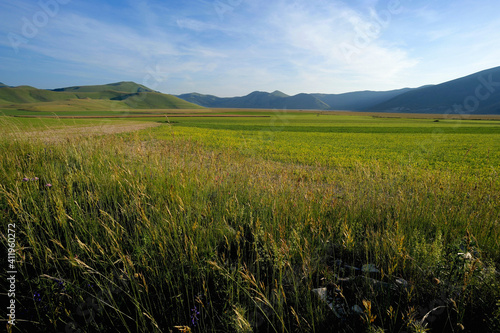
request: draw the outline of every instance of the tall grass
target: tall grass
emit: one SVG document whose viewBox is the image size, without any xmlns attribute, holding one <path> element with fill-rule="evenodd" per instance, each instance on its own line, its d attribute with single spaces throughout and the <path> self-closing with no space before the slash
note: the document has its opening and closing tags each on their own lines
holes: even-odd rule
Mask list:
<svg viewBox="0 0 500 333">
<path fill-rule="evenodd" d="M 124 136 L 82 137 L 51 143 L 36 141 L 2 139 L 0 143 L 0 207 L 3 223 L 16 223 L 19 304 L 18 317 L 27 320 L 9 329 L 14 331 L 163 332 L 175 331 L 222 332 L 276 332 L 375 331 L 381 327 L 392 332 L 419 331 L 426 324 L 438 332 L 482 328 L 486 330 L 499 329 L 500 206 L 500 183 L 498 179 L 472 179 L 460 173 L 363 163 L 347 168 L 329 168 L 266 160 L 260 156 L 247 157 L 233 150 L 211 148 L 178 136 L 165 140 L 135 134 Z M 334 311 L 311 290 L 325 286 L 339 307 Z M 351 276 L 345 267 L 360 267 L 366 264 L 376 265 L 379 273 Z M 432 311 L 436 298 L 446 311 Z"/>
</svg>

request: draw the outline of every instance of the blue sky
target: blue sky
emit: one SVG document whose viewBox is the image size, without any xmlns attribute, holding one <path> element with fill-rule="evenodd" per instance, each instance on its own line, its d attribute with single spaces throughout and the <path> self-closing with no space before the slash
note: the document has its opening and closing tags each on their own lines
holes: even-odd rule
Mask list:
<svg viewBox="0 0 500 333">
<path fill-rule="evenodd" d="M 242 96 L 255 90 L 266 91 L 280 90 L 290 95 L 302 92 L 338 93 L 361 90 L 385 90 L 439 83 L 500 65 L 500 2 L 493 0 L 476 1 L 466 0 L 425 1 L 421 0 L 191 0 L 166 1 L 152 0 L 119 1 L 69 0 L 0 0 L 0 82 L 13 86 L 25 84 L 41 88 L 55 88 L 73 85 L 102 84 L 120 81 L 135 81 L 165 93 L 177 94 L 195 92 L 220 96 Z"/>
</svg>

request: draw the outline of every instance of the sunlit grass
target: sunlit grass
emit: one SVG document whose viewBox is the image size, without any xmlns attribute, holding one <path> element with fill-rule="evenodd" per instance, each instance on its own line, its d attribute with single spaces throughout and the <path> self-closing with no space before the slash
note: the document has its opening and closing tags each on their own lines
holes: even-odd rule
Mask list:
<svg viewBox="0 0 500 333">
<path fill-rule="evenodd" d="M 423 317 L 439 300 L 446 309 L 426 322 L 437 330 L 451 332 L 461 325 L 491 330 L 498 327 L 500 243 L 500 181 L 496 175 L 499 158 L 497 134 L 448 133 L 437 138 L 424 133 L 332 133 L 288 130 L 287 125 L 302 126 L 296 115 L 279 128 L 269 120 L 187 119 L 130 134 L 71 138 L 57 143 L 6 137 L 0 141 L 0 205 L 2 220 L 17 224 L 18 285 L 19 317 L 30 321 L 19 325 L 23 331 L 64 331 L 68 326 L 89 331 L 124 331 L 274 332 L 375 331 L 378 326 L 392 332 L 417 330 Z M 350 312 L 343 315 L 333 311 L 310 290 L 326 286 L 338 305 Z M 360 267 L 370 263 L 380 271 L 377 275 L 362 274 L 350 280 L 345 265 Z M 257 126 L 252 129 L 217 129 L 221 126 Z M 370 128 L 369 118 L 352 119 Z M 304 126 L 314 118 L 302 118 Z M 427 149 L 418 148 L 430 139 Z M 373 127 L 386 127 L 376 120 Z M 357 305 L 363 314 L 352 311 Z"/>
</svg>

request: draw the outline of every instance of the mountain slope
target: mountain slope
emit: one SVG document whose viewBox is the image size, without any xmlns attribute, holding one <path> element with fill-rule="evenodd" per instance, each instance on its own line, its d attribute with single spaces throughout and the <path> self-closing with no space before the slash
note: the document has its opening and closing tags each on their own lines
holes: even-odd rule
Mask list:
<svg viewBox="0 0 500 333">
<path fill-rule="evenodd" d="M 288 97 L 290 96 L 278 90 L 275 91 L 270 94 L 277 97 Z"/>
<path fill-rule="evenodd" d="M 71 87 L 61 88 L 55 89 L 52 91 L 65 92 L 91 92 L 114 91 L 125 92 L 129 93 L 146 92 L 154 92 L 154 91 L 142 85 L 129 81 L 120 82 L 102 85 L 75 86 Z"/>
<path fill-rule="evenodd" d="M 55 101 L 68 99 L 73 98 L 79 98 L 74 94 L 60 93 L 52 91 L 37 89 L 32 87 L 26 86 L 13 87 L 15 88 L 7 87 L 2 87 L 0 90 L 0 99 L 5 101 L 9 103 L 23 103 L 46 102 Z"/>
<path fill-rule="evenodd" d="M 246 96 L 230 98 L 225 98 L 220 101 L 221 107 L 246 108 L 265 108 L 263 109 L 277 108 L 279 103 L 278 101 L 281 97 L 274 96 L 266 92 L 255 91 Z"/>
<path fill-rule="evenodd" d="M 496 67 L 488 70 L 483 71 L 464 77 L 433 86 L 429 86 L 407 92 L 370 108 L 366 111 L 381 112 L 429 113 L 455 113 L 478 114 L 500 114 L 500 67 Z"/>
<path fill-rule="evenodd" d="M 317 98 L 309 94 L 301 93 L 303 94 L 299 94 L 285 98 L 283 98 L 284 102 L 282 109 L 301 109 L 322 110 L 326 110 L 330 109 L 330 106 Z"/>
<path fill-rule="evenodd" d="M 87 98 L 85 99 L 72 99 L 60 101 L 14 104 L 9 105 L 9 108 L 13 108 L 18 110 L 38 112 L 39 111 L 53 112 L 76 111 L 114 111 L 125 110 L 130 108 L 126 103 L 103 99 L 91 99 Z"/>
<path fill-rule="evenodd" d="M 389 91 L 363 91 L 340 94 L 310 94 L 312 95 L 330 106 L 331 110 L 341 110 L 360 111 L 388 100 L 413 89 L 408 88 Z"/>
<path fill-rule="evenodd" d="M 188 94 L 177 95 L 176 97 L 180 98 L 184 100 L 201 106 L 208 107 L 215 107 L 223 98 L 218 97 L 213 95 L 207 95 L 196 93 L 186 93 Z"/>
<path fill-rule="evenodd" d="M 9 87 L 2 87 L 0 90 L 0 105 L 33 110 L 52 110 L 56 109 L 65 110 L 88 110 L 98 106 L 99 110 L 107 105 L 114 106 L 121 108 L 154 109 L 197 109 L 202 108 L 198 105 L 190 103 L 171 95 L 158 93 L 142 85 L 137 84 L 133 82 L 119 82 L 111 84 L 92 86 L 79 86 L 49 90 L 38 89 L 29 86 Z M 98 103 L 93 101 L 103 101 Z M 116 101 L 121 101 L 118 105 Z"/>
<path fill-rule="evenodd" d="M 0 88 L 5 87 L 6 87 L 8 86 L 0 82 Z"/>
<path fill-rule="evenodd" d="M 113 100 L 122 101 L 131 108 L 140 109 L 198 109 L 202 108 L 201 106 L 188 102 L 177 97 L 172 95 L 153 92 L 141 92 L 137 93 L 122 95 L 118 96 L 110 99 Z"/>
<path fill-rule="evenodd" d="M 326 110 L 330 107 L 325 103 L 313 96 L 308 94 L 300 94 L 293 96 L 289 96 L 279 91 L 275 91 L 271 93 L 256 91 L 245 96 L 228 98 L 221 98 L 211 95 L 204 95 L 196 93 L 185 94 L 176 96 L 178 97 L 192 103 L 207 107 L 236 108 L 279 109 L 307 109 Z"/>
</svg>

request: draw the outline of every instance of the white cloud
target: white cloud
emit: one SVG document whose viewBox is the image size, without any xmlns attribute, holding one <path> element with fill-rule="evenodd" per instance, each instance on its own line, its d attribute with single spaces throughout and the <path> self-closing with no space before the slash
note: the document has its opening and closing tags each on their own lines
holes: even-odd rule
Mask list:
<svg viewBox="0 0 500 333">
<path fill-rule="evenodd" d="M 181 2 L 164 2 L 149 0 L 129 0 L 119 7 L 109 3 L 103 4 L 96 16 L 96 2 L 90 1 L 66 7 L 21 48 L 19 58 L 8 60 L 2 67 L 34 68 L 45 59 L 50 59 L 46 75 L 58 75 L 48 69 L 59 61 L 62 73 L 81 73 L 80 77 L 117 77 L 140 81 L 152 67 L 162 77 L 168 77 L 170 81 L 162 83 L 166 92 L 180 93 L 193 90 L 220 95 L 243 95 L 253 90 L 282 90 L 290 94 L 308 91 L 331 93 L 367 89 L 389 89 L 437 82 L 455 72 L 471 71 L 482 66 L 495 66 L 500 56 L 498 49 L 500 24 L 490 20 L 479 24 L 465 20 L 458 8 L 462 5 L 430 4 L 424 6 L 405 0 L 400 0 L 404 10 L 387 15 L 389 0 L 360 0 L 353 2 L 334 0 L 279 0 L 225 1 L 233 6 L 221 19 L 215 10 L 213 1 L 198 1 L 196 6 L 189 6 Z M 4 34 L 20 28 L 22 16 L 32 16 L 38 9 L 36 4 L 20 0 L 15 4 L 0 3 L 0 10 L 8 8 L 15 14 L 0 13 L 0 33 Z M 6 51 L 10 46 L 5 37 L 0 43 Z M 475 6 L 476 14 L 481 11 Z"/>
<path fill-rule="evenodd" d="M 200 32 L 208 30 L 216 29 L 217 28 L 215 25 L 206 23 L 198 20 L 190 19 L 177 19 L 177 24 L 180 28 L 194 30 L 192 31 Z"/>
<path fill-rule="evenodd" d="M 400 74 L 416 65 L 417 61 L 410 56 L 407 51 L 385 42 L 383 38 L 385 29 L 391 29 L 390 25 L 379 24 L 373 10 L 362 13 L 354 10 L 343 3 L 335 2 L 322 2 L 322 6 L 311 7 L 303 3 L 294 2 L 292 6 L 281 3 L 280 8 L 275 8 L 274 13 L 278 13 L 267 18 L 274 31 L 273 35 L 278 43 L 286 48 L 286 52 L 292 60 L 293 65 L 314 88 L 325 91 L 330 87 L 340 85 L 334 83 L 344 81 L 346 85 L 350 79 L 356 76 L 363 77 L 364 82 L 377 83 L 373 86 L 392 86 Z M 350 73 L 347 80 L 339 77 L 338 73 Z"/>
<path fill-rule="evenodd" d="M 430 8 L 430 4 L 429 6 L 420 7 L 412 11 L 412 12 L 417 18 L 421 20 L 421 24 L 423 27 L 423 25 L 437 22 L 442 21 L 442 15 L 439 11 Z"/>
</svg>

